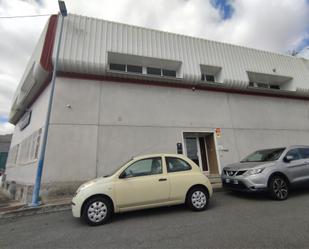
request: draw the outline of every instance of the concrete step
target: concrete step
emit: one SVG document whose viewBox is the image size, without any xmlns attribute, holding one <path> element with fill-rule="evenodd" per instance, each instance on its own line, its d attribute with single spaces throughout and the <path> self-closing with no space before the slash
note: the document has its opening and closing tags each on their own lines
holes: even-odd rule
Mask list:
<svg viewBox="0 0 309 249">
<path fill-rule="evenodd" d="M 208 179 L 210 180 L 211 184 L 215 184 L 220 183 L 221 185 L 221 178 L 219 174 L 210 174 L 212 175 L 207 175 Z"/>
</svg>

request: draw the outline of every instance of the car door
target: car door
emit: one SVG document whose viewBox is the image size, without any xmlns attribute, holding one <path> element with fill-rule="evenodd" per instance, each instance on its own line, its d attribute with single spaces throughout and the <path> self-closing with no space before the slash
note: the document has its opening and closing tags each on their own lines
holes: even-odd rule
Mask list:
<svg viewBox="0 0 309 249">
<path fill-rule="evenodd" d="M 306 181 L 309 181 L 309 148 L 299 148 L 300 156 L 301 154 L 302 159 L 304 159 L 305 164 L 306 164 L 304 168 L 304 176 Z"/>
<path fill-rule="evenodd" d="M 309 159 L 305 159 L 301 156 L 299 148 L 295 148 L 290 150 L 286 153 L 286 156 L 291 156 L 294 158 L 291 161 L 286 163 L 287 165 L 288 170 L 289 174 L 291 177 L 292 182 L 300 182 L 305 180 L 306 178 L 306 174 L 307 162 L 305 162 Z"/>
<path fill-rule="evenodd" d="M 185 199 L 186 194 L 188 190 L 191 186 L 192 185 L 192 181 L 194 178 L 191 165 L 186 161 L 182 159 L 177 157 L 167 156 L 165 159 L 167 171 L 168 178 L 170 182 L 170 201 L 184 201 Z"/>
<path fill-rule="evenodd" d="M 116 198 L 116 205 L 120 208 L 127 208 L 153 204 L 158 203 L 162 203 L 168 201 L 169 195 L 169 183 L 166 175 L 166 171 L 163 166 L 162 161 L 162 157 L 153 157 L 151 158 L 146 158 L 135 161 L 124 170 L 116 181 L 114 185 Z"/>
</svg>

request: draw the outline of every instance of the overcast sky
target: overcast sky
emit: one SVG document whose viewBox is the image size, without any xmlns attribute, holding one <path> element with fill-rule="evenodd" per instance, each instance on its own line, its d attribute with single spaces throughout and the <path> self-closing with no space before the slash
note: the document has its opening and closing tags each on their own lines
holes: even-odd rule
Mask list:
<svg viewBox="0 0 309 249">
<path fill-rule="evenodd" d="M 159 0 L 153 1 L 141 0 L 66 0 L 66 5 L 69 13 L 84 15 L 157 29 L 241 45 L 275 52 L 286 53 L 293 50 L 300 51 L 303 56 L 309 56 L 309 33 L 309 0 Z M 13 126 L 7 122 L 13 95 L 42 30 L 49 17 L 35 17 L 31 18 L 0 18 L 0 134 L 13 132 Z M 53 14 L 58 12 L 58 0 L 0 0 L 0 17 L 9 16 L 44 14 Z"/>
</svg>

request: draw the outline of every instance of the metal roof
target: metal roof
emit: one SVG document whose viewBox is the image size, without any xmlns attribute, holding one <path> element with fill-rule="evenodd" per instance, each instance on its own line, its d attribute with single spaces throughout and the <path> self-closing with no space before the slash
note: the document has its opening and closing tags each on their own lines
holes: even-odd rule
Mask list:
<svg viewBox="0 0 309 249">
<path fill-rule="evenodd" d="M 64 27 L 59 59 L 59 71 L 86 75 L 117 76 L 124 78 L 148 79 L 149 75 L 116 74 L 110 71 L 108 66 L 109 60 L 128 61 L 139 63 L 151 63 L 168 67 L 177 67 L 177 79 L 166 79 L 154 77 L 154 80 L 165 82 L 177 82 L 177 84 L 201 84 L 201 70 L 209 70 L 218 74 L 218 82 L 209 87 L 222 88 L 244 89 L 246 91 L 257 91 L 263 93 L 263 89 L 248 89 L 249 77 L 267 78 L 281 82 L 287 82 L 282 91 L 275 91 L 274 95 L 284 94 L 294 96 L 309 96 L 309 61 L 304 59 L 270 52 L 182 35 L 113 22 L 77 15 L 69 14 L 64 20 Z M 58 40 L 59 32 L 59 24 L 57 24 L 57 16 L 52 16 L 46 26 L 20 83 L 10 115 L 10 122 L 16 123 L 25 109 L 33 102 L 44 86 L 48 85 L 52 64 L 55 59 L 54 40 Z"/>
</svg>

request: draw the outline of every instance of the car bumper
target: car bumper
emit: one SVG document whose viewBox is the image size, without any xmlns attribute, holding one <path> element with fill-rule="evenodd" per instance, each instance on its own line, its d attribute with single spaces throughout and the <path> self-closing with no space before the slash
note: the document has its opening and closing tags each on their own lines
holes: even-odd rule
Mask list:
<svg viewBox="0 0 309 249">
<path fill-rule="evenodd" d="M 71 208 L 73 217 L 79 218 L 81 215 L 81 206 L 77 204 L 76 200 L 74 200 L 74 197 L 71 203 Z"/>
<path fill-rule="evenodd" d="M 262 175 L 254 175 L 246 177 L 232 177 L 224 175 L 222 175 L 221 178 L 223 188 L 237 191 L 246 192 L 261 192 L 266 191 L 268 190 L 266 177 Z"/>
</svg>

